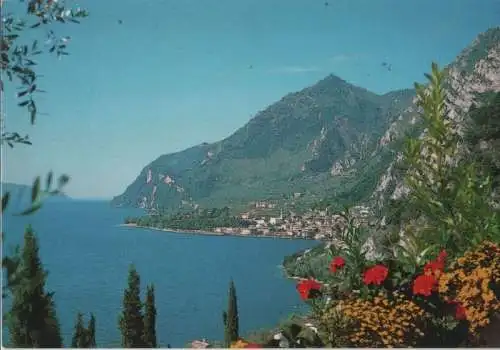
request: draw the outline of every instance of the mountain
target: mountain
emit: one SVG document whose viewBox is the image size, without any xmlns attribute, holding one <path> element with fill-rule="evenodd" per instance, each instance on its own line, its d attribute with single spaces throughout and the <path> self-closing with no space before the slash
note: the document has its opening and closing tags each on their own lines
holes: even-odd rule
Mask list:
<svg viewBox="0 0 500 350">
<path fill-rule="evenodd" d="M 461 136 L 459 158 L 470 152 L 486 166 L 492 175 L 496 189 L 492 199 L 498 203 L 500 199 L 500 160 L 498 156 L 500 147 L 500 26 L 480 34 L 446 69 L 447 74 L 444 84 L 447 90 L 447 100 L 446 104 L 451 131 Z M 389 127 L 380 140 L 381 148 L 389 147 L 393 149 L 394 153 L 378 183 L 374 192 L 363 204 L 366 211 L 379 214 L 377 222 L 371 229 L 372 235 L 368 252 L 373 256 L 377 254 L 377 246 L 373 243 L 384 230 L 392 228 L 396 233 L 419 213 L 408 212 L 405 202 L 409 190 L 405 185 L 403 179 L 405 172 L 398 166 L 402 157 L 401 144 L 406 132 L 418 136 L 426 133 L 418 124 L 418 112 L 412 103 Z M 304 266 L 312 266 L 315 274 L 321 279 L 325 274 L 323 267 L 328 263 L 327 245 L 320 245 L 314 249 L 295 254 L 285 259 L 284 266 L 288 274 L 299 277 L 308 275 L 309 271 L 304 271 Z"/>
<path fill-rule="evenodd" d="M 370 164 L 370 158 L 378 159 L 379 140 L 387 128 L 411 101 L 415 92 L 410 89 L 379 95 L 351 84 L 334 75 L 330 75 L 317 83 L 298 92 L 289 94 L 259 113 L 244 126 L 225 139 L 211 144 L 202 144 L 177 153 L 162 155 L 144 168 L 136 179 L 123 193 L 112 200 L 113 205 L 138 206 L 171 210 L 193 206 L 220 206 L 245 207 L 250 201 L 265 200 L 279 200 L 298 192 L 309 198 L 323 198 L 325 191 L 353 188 L 358 179 L 356 172 L 368 165 L 375 180 L 364 192 L 368 195 L 376 185 L 376 174 L 380 174 L 385 169 L 374 169 L 375 164 Z"/>
<path fill-rule="evenodd" d="M 144 168 L 136 179 L 123 193 L 112 200 L 114 206 L 140 206 L 152 209 L 177 210 L 181 208 L 229 206 L 241 210 L 252 201 L 271 200 L 291 202 L 294 193 L 303 194 L 296 201 L 305 208 L 320 200 L 339 205 L 363 202 L 372 207 L 382 208 L 388 200 L 401 197 L 406 192 L 396 160 L 401 157 L 401 148 L 406 134 L 417 135 L 422 132 L 415 103 L 415 91 L 411 88 L 380 95 L 353 85 L 334 75 L 330 76 L 300 91 L 289 94 L 259 113 L 244 126 L 224 140 L 210 144 L 205 143 L 177 153 L 162 155 Z M 500 90 L 499 50 L 500 28 L 493 28 L 478 36 L 447 68 L 448 77 L 445 85 L 450 93 L 449 103 L 450 117 L 460 130 L 463 116 L 477 93 Z"/>
<path fill-rule="evenodd" d="M 445 85 L 448 96 L 447 106 L 449 119 L 452 124 L 452 129 L 459 134 L 463 135 L 469 123 L 467 119 L 468 111 L 475 100 L 484 93 L 500 91 L 500 27 L 496 27 L 478 35 L 474 41 L 457 56 L 456 60 L 446 67 L 447 75 Z M 376 201 L 379 208 L 384 207 L 390 199 L 398 200 L 403 197 L 407 192 L 402 179 L 404 173 L 398 170 L 397 161 L 403 155 L 399 152 L 380 179 L 376 189 L 371 199 Z M 418 116 L 414 107 L 410 107 L 386 132 L 385 137 L 394 140 L 401 140 L 404 135 L 401 130 L 408 130 L 408 126 L 418 120 Z"/>
</svg>

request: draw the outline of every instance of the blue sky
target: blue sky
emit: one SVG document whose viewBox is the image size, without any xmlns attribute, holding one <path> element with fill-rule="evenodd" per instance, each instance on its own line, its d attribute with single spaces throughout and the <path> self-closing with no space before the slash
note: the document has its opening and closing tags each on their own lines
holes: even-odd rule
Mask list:
<svg viewBox="0 0 500 350">
<path fill-rule="evenodd" d="M 56 174 L 68 173 L 72 178 L 66 192 L 73 197 L 109 198 L 122 192 L 137 176 L 143 167 L 162 154 L 173 152 L 203 142 L 212 142 L 228 136 L 259 111 L 289 92 L 300 90 L 333 73 L 348 81 L 378 93 L 412 86 L 414 81 L 420 81 L 433 60 L 441 64 L 448 63 L 481 32 L 500 23 L 500 2 L 496 0 L 328 0 L 328 6 L 321 0 L 83 0 L 77 4 L 90 10 L 90 17 L 79 25 L 56 25 L 56 33 L 71 36 L 70 55 L 58 61 L 54 56 L 40 59 L 41 88 L 49 92 L 38 97 L 40 109 L 47 114 L 40 116 L 35 126 L 30 126 L 28 117 L 15 103 L 13 87 L 6 86 L 6 128 L 30 134 L 34 147 L 20 146 L 6 152 L 4 179 L 10 182 L 30 184 L 35 176 L 45 174 L 52 169 Z M 390 73 L 381 66 L 382 61 L 390 62 L 394 69 Z"/>
</svg>

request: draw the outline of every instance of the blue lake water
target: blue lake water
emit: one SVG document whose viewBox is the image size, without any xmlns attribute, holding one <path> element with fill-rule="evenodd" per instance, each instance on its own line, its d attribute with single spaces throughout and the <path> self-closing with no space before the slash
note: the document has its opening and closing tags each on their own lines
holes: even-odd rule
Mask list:
<svg viewBox="0 0 500 350">
<path fill-rule="evenodd" d="M 139 213 L 133 210 L 111 208 L 106 202 L 84 201 L 46 203 L 39 212 L 29 217 L 4 216 L 3 231 L 6 235 L 4 250 L 8 252 L 9 246 L 21 242 L 24 227 L 31 223 L 40 241 L 40 252 L 44 266 L 49 271 L 48 289 L 54 291 L 58 315 L 66 345 L 69 345 L 77 311 L 95 313 L 97 321 L 97 342 L 99 347 L 119 346 L 120 337 L 117 324 L 129 266 L 132 262 L 140 273 L 142 290 L 146 290 L 146 284 L 154 283 L 156 294 L 158 342 L 162 345 L 170 344 L 174 347 L 182 347 L 192 339 L 223 339 L 222 310 L 227 306 L 227 291 L 230 278 L 234 279 L 238 296 L 241 333 L 273 326 L 278 322 L 303 306 L 294 287 L 294 282 L 284 278 L 279 266 L 284 256 L 318 244 L 312 241 L 206 236 L 195 236 L 134 228 L 118 227 L 126 216 Z"/>
</svg>

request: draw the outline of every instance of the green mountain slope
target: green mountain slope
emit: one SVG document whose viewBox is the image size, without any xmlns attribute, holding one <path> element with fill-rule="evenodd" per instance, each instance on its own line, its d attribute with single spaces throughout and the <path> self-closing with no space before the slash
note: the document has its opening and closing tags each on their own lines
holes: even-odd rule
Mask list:
<svg viewBox="0 0 500 350">
<path fill-rule="evenodd" d="M 445 82 L 448 98 L 447 104 L 449 121 L 453 130 L 463 136 L 470 122 L 467 116 L 470 107 L 479 95 L 490 92 L 500 91 L 500 27 L 496 27 L 479 34 L 475 40 L 459 54 L 455 60 L 446 67 L 447 76 Z M 377 207 L 382 208 L 392 199 L 400 199 L 405 192 L 403 181 L 403 173 L 398 169 L 397 162 L 392 162 L 385 173 L 381 178 L 371 199 L 377 202 Z M 412 125 L 413 121 L 420 120 L 411 106 L 400 120 L 395 121 L 386 135 L 390 135 L 391 143 L 396 144 L 401 142 L 405 131 L 420 132 L 418 125 Z"/>
<path fill-rule="evenodd" d="M 175 153 L 161 156 L 144 168 L 134 182 L 120 195 L 113 199 L 112 204 L 171 210 L 196 206 L 230 206 L 234 208 L 243 207 L 253 200 L 278 199 L 288 196 L 295 192 L 305 193 L 310 201 L 322 198 L 325 192 L 351 188 L 358 178 L 356 172 L 373 162 L 365 160 L 379 156 L 379 140 L 390 124 L 410 105 L 414 92 L 410 89 L 379 95 L 353 85 L 331 74 L 317 83 L 298 92 L 289 94 L 259 113 L 244 126 L 224 140 L 211 144 L 203 144 Z M 374 177 L 384 171 L 383 167 L 374 172 L 373 163 L 370 167 L 370 175 Z M 375 182 L 363 193 L 369 195 L 375 186 Z"/>
<path fill-rule="evenodd" d="M 500 26 L 480 34 L 446 69 L 447 73 L 445 84 L 448 95 L 447 103 L 448 116 L 452 129 L 463 137 L 463 155 L 472 154 L 485 166 L 494 177 L 494 184 L 500 193 L 500 161 L 497 155 L 500 148 L 499 118 L 500 104 Z M 379 152 L 383 154 L 383 149 L 392 149 L 393 156 L 389 160 L 372 196 L 363 204 L 379 214 L 379 223 L 372 232 L 375 239 L 386 229 L 396 232 L 410 220 L 415 218 L 415 212 L 406 206 L 405 186 L 403 179 L 405 172 L 397 165 L 405 133 L 419 135 L 422 131 L 418 124 L 415 107 L 410 106 L 392 123 L 382 138 L 380 144 L 384 144 Z M 326 245 L 322 244 L 312 250 L 304 252 L 285 258 L 284 265 L 285 269 L 291 276 L 308 276 L 315 275 L 319 278 L 324 277 L 324 267 L 327 263 Z M 499 200 L 500 194 L 494 199 Z"/>
</svg>

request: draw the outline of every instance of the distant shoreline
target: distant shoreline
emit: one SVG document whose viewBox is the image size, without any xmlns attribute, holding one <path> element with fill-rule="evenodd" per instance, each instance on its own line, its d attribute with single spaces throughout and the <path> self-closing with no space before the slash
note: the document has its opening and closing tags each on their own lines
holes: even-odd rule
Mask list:
<svg viewBox="0 0 500 350">
<path fill-rule="evenodd" d="M 284 239 L 293 240 L 315 240 L 313 239 L 308 239 L 300 237 L 280 236 L 254 235 L 250 234 L 232 233 L 228 233 L 199 230 L 186 230 L 170 229 L 166 228 L 164 229 L 148 226 L 143 226 L 131 223 L 127 224 L 120 224 L 117 226 L 122 227 L 137 228 L 153 230 L 157 231 L 170 232 L 191 235 L 219 236 L 230 236 L 241 237 L 264 238 Z"/>
</svg>

